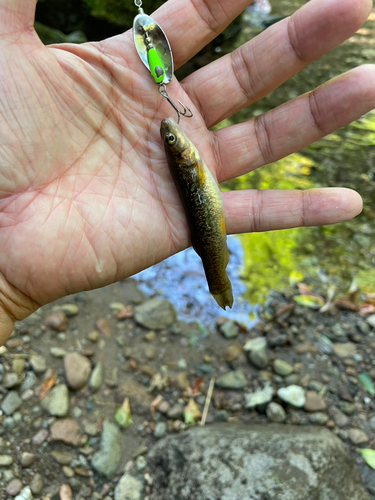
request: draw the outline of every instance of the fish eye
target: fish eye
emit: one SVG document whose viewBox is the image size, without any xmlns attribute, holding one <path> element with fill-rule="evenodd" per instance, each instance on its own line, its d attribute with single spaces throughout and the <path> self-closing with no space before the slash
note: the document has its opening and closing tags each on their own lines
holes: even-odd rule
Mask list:
<svg viewBox="0 0 375 500">
<path fill-rule="evenodd" d="M 176 143 L 177 139 L 177 138 L 174 134 L 170 133 L 168 133 L 167 135 L 166 133 L 165 139 L 168 145 L 174 145 Z"/>
</svg>

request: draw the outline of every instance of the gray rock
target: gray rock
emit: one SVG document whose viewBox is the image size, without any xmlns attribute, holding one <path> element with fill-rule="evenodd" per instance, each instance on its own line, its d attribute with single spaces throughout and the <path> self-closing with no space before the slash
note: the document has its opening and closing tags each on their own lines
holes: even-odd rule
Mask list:
<svg viewBox="0 0 375 500">
<path fill-rule="evenodd" d="M 52 388 L 50 392 L 44 398 L 41 403 L 42 407 L 47 410 L 50 415 L 54 416 L 63 417 L 68 415 L 69 411 L 69 399 L 68 388 L 65 384 L 61 384 Z"/>
<path fill-rule="evenodd" d="M 23 452 L 21 456 L 21 465 L 23 468 L 27 468 L 31 466 L 32 464 L 36 462 L 37 458 L 33 453 L 25 452 Z"/>
<path fill-rule="evenodd" d="M 5 467 L 9 466 L 13 464 L 13 460 L 12 456 L 8 455 L 0 455 L 0 467 Z"/>
<path fill-rule="evenodd" d="M 304 388 L 296 385 L 290 385 L 290 386 L 278 389 L 277 393 L 280 399 L 289 404 L 296 407 L 300 408 L 304 406 L 306 401 Z"/>
<path fill-rule="evenodd" d="M 309 414 L 309 419 L 310 423 L 320 425 L 325 425 L 329 418 L 327 414 L 321 412 L 317 412 L 310 415 Z"/>
<path fill-rule="evenodd" d="M 333 348 L 334 346 L 330 339 L 324 335 L 321 335 L 317 344 L 318 351 L 322 354 L 330 354 L 333 352 Z"/>
<path fill-rule="evenodd" d="M 325 429 L 310 427 L 281 426 L 273 424 L 265 426 L 247 426 L 222 424 L 202 428 L 198 427 L 178 435 L 170 435 L 160 441 L 152 448 L 147 457 L 148 466 L 153 483 L 151 499 L 176 500 L 190 500 L 194 498 L 209 500 L 258 500 L 268 498 L 274 500 L 369 500 L 369 496 L 362 485 L 359 473 L 348 449 L 342 441 Z"/>
<path fill-rule="evenodd" d="M 89 382 L 89 388 L 93 391 L 95 391 L 99 389 L 103 382 L 104 376 L 104 368 L 102 363 L 98 362 L 92 372 L 91 375 Z"/>
<path fill-rule="evenodd" d="M 22 401 L 17 392 L 15 391 L 10 391 L 7 395 L 2 402 L 1 407 L 1 408 L 6 415 L 11 415 L 16 411 L 22 406 Z"/>
<path fill-rule="evenodd" d="M 245 408 L 250 409 L 267 404 L 272 400 L 273 394 L 273 388 L 267 383 L 263 389 L 259 389 L 253 393 L 249 393 L 245 394 Z"/>
<path fill-rule="evenodd" d="M 14 496 L 18 494 L 21 490 L 23 485 L 20 479 L 14 479 L 7 485 L 6 489 L 6 493 L 9 495 Z"/>
<path fill-rule="evenodd" d="M 140 305 L 135 307 L 135 321 L 142 326 L 152 330 L 164 329 L 175 323 L 177 318 L 175 310 L 171 303 L 165 299 L 160 299 L 154 298 L 147 301 Z"/>
<path fill-rule="evenodd" d="M 375 329 L 375 314 L 373 314 L 368 317 L 367 318 L 366 320 L 369 325 L 373 328 Z"/>
<path fill-rule="evenodd" d="M 243 348 L 245 352 L 246 351 L 250 351 L 249 352 L 254 350 L 265 349 L 267 345 L 267 341 L 265 337 L 257 337 L 247 340 Z"/>
<path fill-rule="evenodd" d="M 33 355 L 35 356 L 31 356 L 30 361 L 31 366 L 34 372 L 38 374 L 44 373 L 46 371 L 47 367 L 46 359 L 43 356 L 39 355 Z"/>
<path fill-rule="evenodd" d="M 91 372 L 91 364 L 88 358 L 76 352 L 72 352 L 74 353 L 70 353 L 64 357 L 64 365 L 66 377 L 69 387 L 75 390 L 79 390 L 88 382 Z"/>
<path fill-rule="evenodd" d="M 63 358 L 67 355 L 67 351 L 65 349 L 58 347 L 51 347 L 50 350 L 50 354 L 55 358 Z"/>
<path fill-rule="evenodd" d="M 143 495 L 144 485 L 142 480 L 129 474 L 124 474 L 120 479 L 115 489 L 114 496 L 115 500 L 143 500 Z"/>
<path fill-rule="evenodd" d="M 117 426 L 111 422 L 105 420 L 103 424 L 100 445 L 100 450 L 94 454 L 91 463 L 94 469 L 108 479 L 112 479 L 116 473 L 121 461 L 121 451 L 123 438 L 121 433 Z"/>
<path fill-rule="evenodd" d="M 155 426 L 154 435 L 155 438 L 159 439 L 165 435 L 167 431 L 167 426 L 166 422 L 157 422 Z"/>
<path fill-rule="evenodd" d="M 291 365 L 286 361 L 276 358 L 273 364 L 273 368 L 276 374 L 285 377 L 293 373 L 294 370 L 292 365 Z"/>
<path fill-rule="evenodd" d="M 18 373 L 6 373 L 3 379 L 3 386 L 8 389 L 12 388 L 20 384 L 21 381 L 19 375 L 16 374 Z"/>
<path fill-rule="evenodd" d="M 228 339 L 236 338 L 238 335 L 238 329 L 234 321 L 229 320 L 222 324 L 219 328 L 224 337 Z"/>
<path fill-rule="evenodd" d="M 237 371 L 232 371 L 222 375 L 217 378 L 215 384 L 219 387 L 223 389 L 229 389 L 238 390 L 242 389 L 248 385 L 248 382 L 244 374 L 241 370 L 235 370 Z"/>
<path fill-rule="evenodd" d="M 358 445 L 366 443 L 370 440 L 369 439 L 366 433 L 360 429 L 354 428 L 353 428 L 348 431 L 348 435 L 349 439 L 354 445 Z"/>
<path fill-rule="evenodd" d="M 43 479 L 41 474 L 37 472 L 31 481 L 30 486 L 32 493 L 37 495 L 40 494 L 43 488 Z"/>
<path fill-rule="evenodd" d="M 177 403 L 171 407 L 167 414 L 168 418 L 173 419 L 178 419 L 182 416 L 183 410 L 182 406 L 181 405 Z"/>
<path fill-rule="evenodd" d="M 356 345 L 352 343 L 346 343 L 344 344 L 334 344 L 334 346 L 333 350 L 334 354 L 340 358 L 349 358 L 353 357 L 356 352 Z"/>
<path fill-rule="evenodd" d="M 375 415 L 371 417 L 368 422 L 370 427 L 374 432 L 375 430 Z"/>
<path fill-rule="evenodd" d="M 280 404 L 273 402 L 272 402 L 267 406 L 266 413 L 269 420 L 275 423 L 281 423 L 285 421 L 286 419 L 286 414 L 284 409 Z"/>
<path fill-rule="evenodd" d="M 22 489 L 20 493 L 16 496 L 14 500 L 33 500 L 33 496 L 29 486 L 26 486 L 26 487 Z"/>
<path fill-rule="evenodd" d="M 350 423 L 350 419 L 341 411 L 337 408 L 337 407 L 333 406 L 329 409 L 329 413 L 331 417 L 334 421 L 338 427 L 344 427 L 349 425 Z"/>
<path fill-rule="evenodd" d="M 265 368 L 268 365 L 269 359 L 268 355 L 266 351 L 266 341 L 262 337 L 262 341 L 263 339 L 265 345 L 262 347 L 256 347 L 250 350 L 248 354 L 248 358 L 250 363 L 256 368 L 261 369 Z"/>
<path fill-rule="evenodd" d="M 34 372 L 27 372 L 26 376 L 20 387 L 21 391 L 25 391 L 32 388 L 38 381 L 38 380 Z"/>
<path fill-rule="evenodd" d="M 339 409 L 345 414 L 349 416 L 353 415 L 355 411 L 355 406 L 353 403 L 345 401 L 340 401 L 338 404 Z"/>
</svg>

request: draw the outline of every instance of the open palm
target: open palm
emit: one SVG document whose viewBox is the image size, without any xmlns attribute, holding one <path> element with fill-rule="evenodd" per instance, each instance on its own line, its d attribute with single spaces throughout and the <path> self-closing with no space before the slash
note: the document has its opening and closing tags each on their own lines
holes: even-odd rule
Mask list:
<svg viewBox="0 0 375 500">
<path fill-rule="evenodd" d="M 186 220 L 168 170 L 159 134 L 160 121 L 173 111 L 158 93 L 156 85 L 136 54 L 130 32 L 102 42 L 76 45 L 43 46 L 32 27 L 36 0 L 0 0 L 0 343 L 11 333 L 14 320 L 24 318 L 39 306 L 64 295 L 105 285 L 133 274 L 185 248 L 189 243 Z M 292 152 L 362 115 L 375 105 L 374 67 L 359 68 L 256 119 L 215 132 L 207 131 L 208 127 L 267 94 L 304 66 L 347 38 L 364 22 L 371 7 L 369 0 L 325 0 L 312 0 L 291 18 L 277 24 L 235 52 L 194 73 L 180 84 L 174 79 L 168 87 L 169 94 L 193 109 L 194 119 L 183 121 L 182 126 L 196 146 L 219 182 L 244 173 Z M 361 198 L 350 190 L 329 189 L 301 192 L 243 191 L 224 194 L 228 232 L 257 231 L 342 221 L 355 215 L 361 210 Z M 249 1 L 215 0 L 171 0 L 153 15 L 169 37 L 177 67 L 185 62 L 229 23 L 247 5 Z"/>
</svg>

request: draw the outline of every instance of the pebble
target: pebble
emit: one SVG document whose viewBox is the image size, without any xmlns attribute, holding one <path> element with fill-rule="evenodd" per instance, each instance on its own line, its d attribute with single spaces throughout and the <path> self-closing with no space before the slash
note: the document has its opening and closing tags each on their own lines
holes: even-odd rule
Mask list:
<svg viewBox="0 0 375 500">
<path fill-rule="evenodd" d="M 321 335 L 317 343 L 317 345 L 318 351 L 322 354 L 330 354 L 332 353 L 334 348 L 334 344 L 332 342 L 327 336 L 323 335 Z"/>
<path fill-rule="evenodd" d="M 345 401 L 342 401 L 338 403 L 338 405 L 339 409 L 344 413 L 349 416 L 353 415 L 355 411 L 355 406 L 353 403 Z"/>
<path fill-rule="evenodd" d="M 347 343 L 343 344 L 334 344 L 333 351 L 334 354 L 340 358 L 349 358 L 353 356 L 356 352 L 356 345 L 352 343 Z"/>
<path fill-rule="evenodd" d="M 278 358 L 274 360 L 273 367 L 275 373 L 281 376 L 285 377 L 293 373 L 294 370 L 292 365 L 285 361 Z"/>
<path fill-rule="evenodd" d="M 295 385 L 291 385 L 289 386 L 278 389 L 277 393 L 280 399 L 289 404 L 295 407 L 300 408 L 304 406 L 306 401 L 305 392 L 303 388 L 299 386 Z"/>
<path fill-rule="evenodd" d="M 266 338 L 262 337 L 255 337 L 255 338 L 247 340 L 243 348 L 245 352 L 246 351 L 250 351 L 254 350 L 265 349 L 267 346 L 267 342 Z"/>
<path fill-rule="evenodd" d="M 32 388 L 38 381 L 38 380 L 34 372 L 28 372 L 27 371 L 26 376 L 20 387 L 21 392 L 22 391 L 25 391 Z"/>
<path fill-rule="evenodd" d="M 265 368 L 268 364 L 269 362 L 269 358 L 265 347 L 262 348 L 252 349 L 248 354 L 248 358 L 250 363 L 256 368 L 261 369 Z"/>
<path fill-rule="evenodd" d="M 134 308 L 134 318 L 137 323 L 151 330 L 156 330 L 168 328 L 171 325 L 176 322 L 177 318 L 175 309 L 170 302 L 165 299 L 159 299 L 155 298 L 146 301 L 142 304 Z"/>
<path fill-rule="evenodd" d="M 167 431 L 167 424 L 164 422 L 157 422 L 155 426 L 155 429 L 153 434 L 155 438 L 159 439 L 165 435 Z"/>
<path fill-rule="evenodd" d="M 7 485 L 6 489 L 6 493 L 9 495 L 14 496 L 18 494 L 21 490 L 23 485 L 20 479 L 14 479 Z"/>
<path fill-rule="evenodd" d="M 183 411 L 183 407 L 179 404 L 177 403 L 171 407 L 167 414 L 167 417 L 171 419 L 178 419 L 182 417 Z"/>
<path fill-rule="evenodd" d="M 19 376 L 15 373 L 6 373 L 3 379 L 2 384 L 5 388 L 9 389 L 13 388 L 18 385 L 19 385 L 21 381 Z"/>
<path fill-rule="evenodd" d="M 285 377 L 283 383 L 287 385 L 299 385 L 300 379 L 299 375 L 293 373 Z"/>
<path fill-rule="evenodd" d="M 273 394 L 273 388 L 269 384 L 265 384 L 267 385 L 262 389 L 260 389 L 252 393 L 245 394 L 245 408 L 250 409 L 267 404 L 272 400 Z"/>
<path fill-rule="evenodd" d="M 47 367 L 46 359 L 43 356 L 39 355 L 32 355 L 30 359 L 30 364 L 32 368 L 35 373 L 40 374 L 44 373 L 46 371 Z"/>
<path fill-rule="evenodd" d="M 182 359 L 179 359 L 177 363 L 177 367 L 182 370 L 186 370 L 187 368 L 187 362 L 184 358 L 180 358 Z"/>
<path fill-rule="evenodd" d="M 284 409 L 280 404 L 273 402 L 272 402 L 267 406 L 266 413 L 266 414 L 269 420 L 276 423 L 281 423 L 285 421 L 286 419 L 286 414 Z"/>
<path fill-rule="evenodd" d="M 319 353 L 317 347 L 310 342 L 306 341 L 302 343 L 295 346 L 294 347 L 294 351 L 298 354 L 300 355 L 308 353 L 315 354 Z"/>
<path fill-rule="evenodd" d="M 65 374 L 69 387 L 75 390 L 81 389 L 88 381 L 90 377 L 91 371 L 91 364 L 88 358 L 76 352 L 72 352 L 65 356 L 64 361 Z"/>
<path fill-rule="evenodd" d="M 26 486 L 26 487 L 22 489 L 20 493 L 16 496 L 14 500 L 33 500 L 33 496 L 29 486 Z"/>
<path fill-rule="evenodd" d="M 341 411 L 336 407 L 335 406 L 331 406 L 330 410 L 329 408 L 329 413 L 331 417 L 334 421 L 338 427 L 344 427 L 349 425 L 350 423 L 350 419 Z"/>
<path fill-rule="evenodd" d="M 34 435 L 32 439 L 32 444 L 36 446 L 40 446 L 47 439 L 49 434 L 47 429 L 41 429 L 41 430 L 37 432 L 38 433 Z"/>
<path fill-rule="evenodd" d="M 148 342 L 154 342 L 156 339 L 156 332 L 154 330 L 150 330 L 144 337 L 144 339 Z"/>
<path fill-rule="evenodd" d="M 368 317 L 367 318 L 366 320 L 369 325 L 374 329 L 375 329 L 375 314 L 373 314 Z"/>
<path fill-rule="evenodd" d="M 369 439 L 366 433 L 359 429 L 353 428 L 348 430 L 348 435 L 349 439 L 354 445 L 358 445 L 366 443 L 370 440 Z"/>
<path fill-rule="evenodd" d="M 98 362 L 94 368 L 91 374 L 91 376 L 89 382 L 89 388 L 94 392 L 98 390 L 101 386 L 103 382 L 104 378 L 104 368 L 102 363 Z"/>
<path fill-rule="evenodd" d="M 158 411 L 163 414 L 167 414 L 169 412 L 170 408 L 170 404 L 166 401 L 162 401 L 159 405 L 158 407 Z"/>
<path fill-rule="evenodd" d="M 145 352 L 146 357 L 148 360 L 152 360 L 155 359 L 156 355 L 156 350 L 154 346 L 150 345 L 151 346 L 146 347 Z"/>
<path fill-rule="evenodd" d="M 62 441 L 66 443 L 74 446 L 78 446 L 81 442 L 82 438 L 80 432 L 80 428 L 77 422 L 72 419 L 66 418 L 57 420 L 50 425 L 51 441 Z"/>
<path fill-rule="evenodd" d="M 41 406 L 51 415 L 61 417 L 67 416 L 69 412 L 69 397 L 68 388 L 65 384 L 61 384 L 52 388 L 50 392 L 45 396 L 41 402 Z"/>
<path fill-rule="evenodd" d="M 110 480 L 114 477 L 121 462 L 123 437 L 118 427 L 113 423 L 107 420 L 103 422 L 99 451 L 94 454 L 91 463 L 95 470 Z"/>
<path fill-rule="evenodd" d="M 37 458 L 33 453 L 25 452 L 23 452 L 21 456 L 21 465 L 23 468 L 27 468 L 31 466 L 32 464 L 36 462 Z"/>
<path fill-rule="evenodd" d="M 325 425 L 329 419 L 328 415 L 324 413 L 318 412 L 312 414 L 308 416 L 310 423 L 314 424 Z"/>
<path fill-rule="evenodd" d="M 236 325 L 233 321 L 229 320 L 229 321 L 224 322 L 219 328 L 220 331 L 226 339 L 230 339 L 235 338 L 238 336 L 238 329 Z"/>
<path fill-rule="evenodd" d="M 373 416 L 369 419 L 369 425 L 372 430 L 375 431 L 375 415 Z"/>
<path fill-rule="evenodd" d="M 32 479 L 30 484 L 30 488 L 32 493 L 38 495 L 40 494 L 43 488 L 43 479 L 40 473 L 36 473 L 34 477 Z"/>
<path fill-rule="evenodd" d="M 136 462 L 136 466 L 138 471 L 141 471 L 145 469 L 147 465 L 147 461 L 145 457 L 141 455 L 137 457 Z"/>
<path fill-rule="evenodd" d="M 0 466 L 5 467 L 9 466 L 13 464 L 13 460 L 12 456 L 8 455 L 0 455 Z"/>
<path fill-rule="evenodd" d="M 63 358 L 67 355 L 67 351 L 65 349 L 58 347 L 51 347 L 50 349 L 50 353 L 52 357 L 57 358 Z"/>
<path fill-rule="evenodd" d="M 24 401 L 26 401 L 30 399 L 34 396 L 34 391 L 31 389 L 29 389 L 25 391 L 21 394 L 21 399 Z"/>
<path fill-rule="evenodd" d="M 305 411 L 312 412 L 317 412 L 324 411 L 326 408 L 326 404 L 325 400 L 316 392 L 314 391 L 307 391 L 306 394 L 306 401 L 304 407 Z"/>
<path fill-rule="evenodd" d="M 20 374 L 24 371 L 25 365 L 25 360 L 21 358 L 15 358 L 13 361 L 12 366 L 13 373 Z"/>
<path fill-rule="evenodd" d="M 16 411 L 22 406 L 22 401 L 20 397 L 16 391 L 10 391 L 7 395 L 2 402 L 1 407 L 2 411 L 7 415 L 11 415 Z"/>
<path fill-rule="evenodd" d="M 73 304 L 64 304 L 60 306 L 60 308 L 65 314 L 68 318 L 74 317 L 75 316 L 79 314 L 79 308 L 77 305 Z"/>
<path fill-rule="evenodd" d="M 66 451 L 61 451 L 55 450 L 51 452 L 51 456 L 61 465 L 70 465 L 73 460 L 75 459 L 75 455 L 73 453 Z"/>
<path fill-rule="evenodd" d="M 232 371 L 222 375 L 217 378 L 215 384 L 219 387 L 223 389 L 229 389 L 238 390 L 242 389 L 248 385 L 248 382 L 242 370 L 235 370 L 237 371 Z"/>
<path fill-rule="evenodd" d="M 68 319 L 64 312 L 60 310 L 61 311 L 57 311 L 50 315 L 46 318 L 44 324 L 49 328 L 58 332 L 62 332 L 66 330 L 69 324 Z"/>
<path fill-rule="evenodd" d="M 129 474 L 124 474 L 120 479 L 115 489 L 114 496 L 114 500 L 142 500 L 144 487 L 142 480 Z"/>
<path fill-rule="evenodd" d="M 228 363 L 232 363 L 237 360 L 238 357 L 242 351 L 241 345 L 237 344 L 231 344 L 226 350 L 224 356 L 225 361 Z"/>
<path fill-rule="evenodd" d="M 87 336 L 87 339 L 92 342 L 94 343 L 98 342 L 100 335 L 98 331 L 94 330 L 95 331 L 91 331 Z"/>
<path fill-rule="evenodd" d="M 75 474 L 73 469 L 71 467 L 67 466 L 63 466 L 62 469 L 64 474 L 67 478 L 71 478 L 74 477 Z"/>
</svg>

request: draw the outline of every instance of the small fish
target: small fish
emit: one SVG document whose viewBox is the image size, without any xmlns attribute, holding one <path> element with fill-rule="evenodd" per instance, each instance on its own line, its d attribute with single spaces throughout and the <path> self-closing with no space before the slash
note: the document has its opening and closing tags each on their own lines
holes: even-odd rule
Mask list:
<svg viewBox="0 0 375 500">
<path fill-rule="evenodd" d="M 233 299 L 231 284 L 225 270 L 229 260 L 228 250 L 226 242 L 225 217 L 221 193 L 217 184 L 202 159 L 196 148 L 172 118 L 162 120 L 160 131 L 170 171 L 178 191 L 189 225 L 192 244 L 195 250 L 202 260 L 210 292 L 220 306 L 225 310 L 226 306 L 232 307 Z"/>
</svg>

